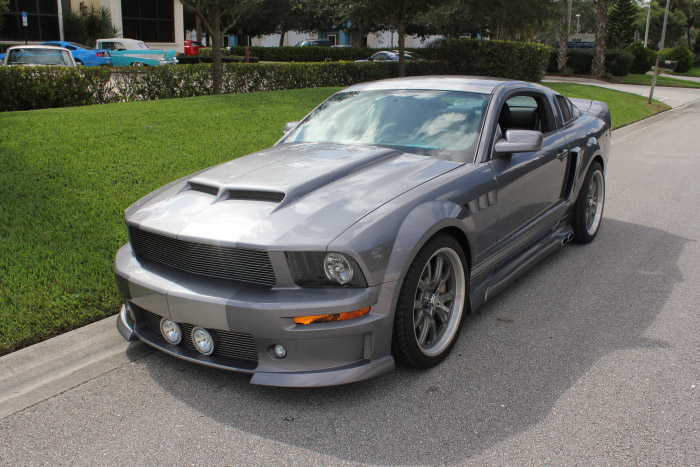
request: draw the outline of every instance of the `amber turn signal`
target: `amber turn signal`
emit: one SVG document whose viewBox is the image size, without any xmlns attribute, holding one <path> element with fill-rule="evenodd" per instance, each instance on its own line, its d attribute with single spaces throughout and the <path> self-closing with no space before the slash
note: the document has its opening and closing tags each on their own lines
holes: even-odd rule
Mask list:
<svg viewBox="0 0 700 467">
<path fill-rule="evenodd" d="M 293 321 L 297 324 L 307 324 L 323 322 L 340 321 L 347 320 L 359 317 L 369 313 L 371 307 L 366 307 L 361 309 L 342 313 L 295 317 Z"/>
</svg>

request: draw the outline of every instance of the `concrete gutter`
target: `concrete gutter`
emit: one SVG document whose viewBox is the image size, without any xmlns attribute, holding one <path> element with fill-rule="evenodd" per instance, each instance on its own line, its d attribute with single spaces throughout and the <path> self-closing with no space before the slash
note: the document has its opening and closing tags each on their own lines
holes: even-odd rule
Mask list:
<svg viewBox="0 0 700 467">
<path fill-rule="evenodd" d="M 113 316 L 81 328 L 9 354 L 0 358 L 0 419 L 4 418 L 79 385 L 96 377 L 153 352 L 152 348 L 140 342 L 126 343 L 116 330 L 116 322 Z"/>
</svg>

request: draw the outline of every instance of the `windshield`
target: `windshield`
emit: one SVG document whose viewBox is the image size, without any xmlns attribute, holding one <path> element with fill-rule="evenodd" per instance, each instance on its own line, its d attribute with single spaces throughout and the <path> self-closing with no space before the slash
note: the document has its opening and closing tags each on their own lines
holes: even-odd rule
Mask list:
<svg viewBox="0 0 700 467">
<path fill-rule="evenodd" d="M 72 66 L 73 64 L 69 52 L 57 49 L 47 47 L 42 49 L 26 48 L 13 49 L 8 52 L 6 64 L 9 65 L 53 65 Z"/>
<path fill-rule="evenodd" d="M 323 103 L 284 138 L 283 143 L 302 142 L 325 142 L 345 144 L 367 144 L 394 147 L 406 152 L 427 155 L 454 161 L 473 161 L 489 96 L 481 94 L 449 91 L 398 90 L 343 92 L 336 94 Z"/>
</svg>

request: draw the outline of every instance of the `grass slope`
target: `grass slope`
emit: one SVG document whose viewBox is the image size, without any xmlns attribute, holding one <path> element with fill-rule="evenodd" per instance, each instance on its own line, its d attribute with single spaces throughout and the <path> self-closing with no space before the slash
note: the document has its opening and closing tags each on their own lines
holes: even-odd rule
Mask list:
<svg viewBox="0 0 700 467">
<path fill-rule="evenodd" d="M 684 73 L 668 72 L 669 73 L 675 75 L 681 76 L 700 77 L 700 67 L 694 67 L 689 70 L 689 71 Z"/>
<path fill-rule="evenodd" d="M 693 81 L 678 79 L 661 75 L 657 77 L 656 85 L 659 86 L 671 87 L 688 88 L 700 88 L 700 83 Z M 648 74 L 627 74 L 619 83 L 625 84 L 644 85 L 651 86 L 653 76 Z"/>
<path fill-rule="evenodd" d="M 111 273 L 113 254 L 128 240 L 121 213 L 127 206 L 154 189 L 191 172 L 270 146 L 279 138 L 284 122 L 297 120 L 337 89 L 324 88 L 236 95 L 228 95 L 0 114 L 0 327 L 0 355 L 114 314 L 121 303 Z M 604 89 L 572 84 L 550 84 L 553 88 L 571 96 L 609 101 L 616 127 L 647 116 L 659 108 L 647 108 L 643 98 Z"/>
<path fill-rule="evenodd" d="M 647 98 L 634 94 L 617 91 L 596 86 L 592 86 L 569 83 L 546 83 L 547 86 L 571 98 L 578 98 L 605 101 L 610 109 L 613 129 L 618 128 L 643 119 L 662 111 L 669 110 L 669 106 L 658 101 L 653 101 L 651 105 L 647 104 Z"/>
</svg>

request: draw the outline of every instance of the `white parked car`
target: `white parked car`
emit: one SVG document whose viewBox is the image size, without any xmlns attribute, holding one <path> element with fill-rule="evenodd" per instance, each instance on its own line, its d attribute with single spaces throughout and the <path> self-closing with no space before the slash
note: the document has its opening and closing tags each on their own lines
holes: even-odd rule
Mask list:
<svg viewBox="0 0 700 467">
<path fill-rule="evenodd" d="M 19 45 L 10 47 L 2 60 L 2 65 L 11 66 L 62 66 L 73 67 L 77 66 L 75 61 L 71 53 L 68 49 L 60 47 L 37 45 Z"/>
</svg>

